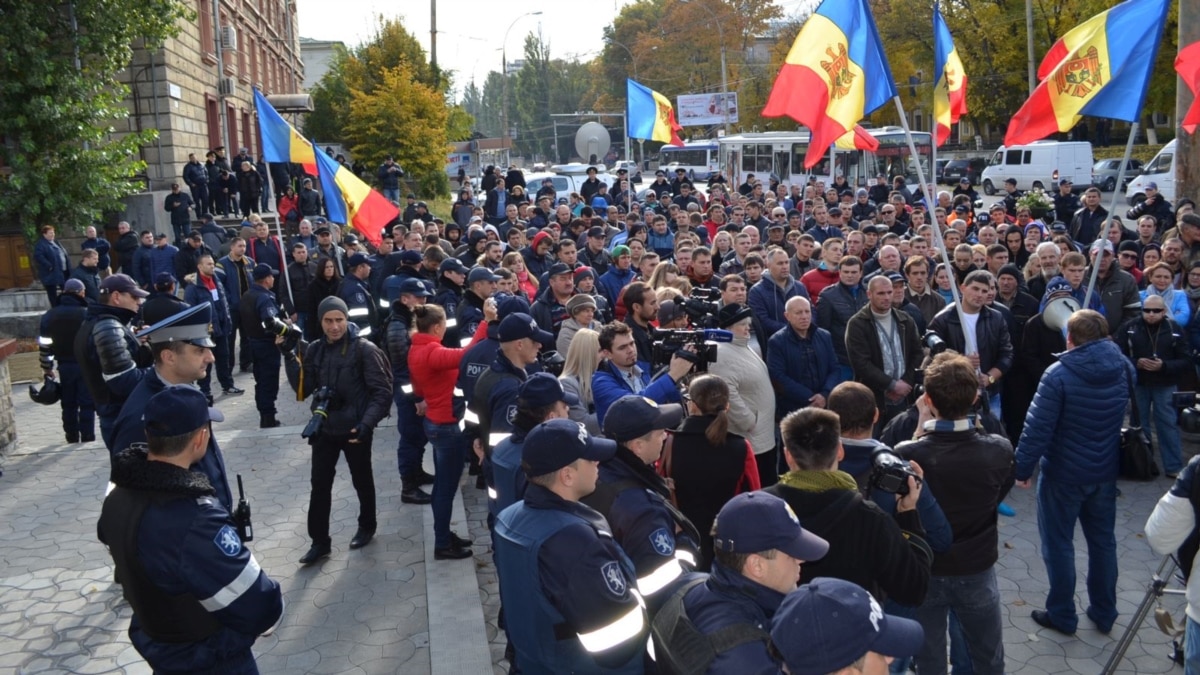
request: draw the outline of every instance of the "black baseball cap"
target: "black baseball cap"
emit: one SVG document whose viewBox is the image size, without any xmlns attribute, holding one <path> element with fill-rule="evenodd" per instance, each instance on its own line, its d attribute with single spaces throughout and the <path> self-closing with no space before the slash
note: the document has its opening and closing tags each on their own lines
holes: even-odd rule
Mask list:
<svg viewBox="0 0 1200 675">
<path fill-rule="evenodd" d="M 603 429 L 605 436 L 619 442 L 636 439 L 656 430 L 676 428 L 683 418 L 683 408 L 677 404 L 668 404 L 660 405 L 651 399 L 637 395 L 628 395 L 619 399 L 611 405 L 605 415 Z"/>
<path fill-rule="evenodd" d="M 593 461 L 606 461 L 615 455 L 617 448 L 616 441 L 591 436 L 584 425 L 568 419 L 553 419 L 538 425 L 526 436 L 522 451 L 522 467 L 527 476 L 533 477 L 549 474 L 582 459 Z"/>
<path fill-rule="evenodd" d="M 564 402 L 571 406 L 579 404 L 579 398 L 573 394 L 564 390 L 559 380 L 551 374 L 546 372 L 538 372 L 529 376 L 518 388 L 518 407 L 544 408 L 560 401 Z"/>
<path fill-rule="evenodd" d="M 219 410 L 209 407 L 206 397 L 198 388 L 188 385 L 168 385 L 149 399 L 145 406 L 142 418 L 147 435 L 161 438 L 179 436 L 192 432 L 212 422 L 224 422 L 224 416 Z"/>
</svg>

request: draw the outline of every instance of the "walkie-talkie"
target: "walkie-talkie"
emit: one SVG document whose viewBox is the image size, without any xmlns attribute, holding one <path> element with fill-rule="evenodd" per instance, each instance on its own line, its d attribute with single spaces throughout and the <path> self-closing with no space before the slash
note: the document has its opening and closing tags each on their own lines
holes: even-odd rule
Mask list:
<svg viewBox="0 0 1200 675">
<path fill-rule="evenodd" d="M 253 531 L 251 519 L 251 508 L 244 496 L 242 477 L 238 473 L 237 480 L 239 495 L 239 501 L 235 511 L 234 518 L 237 525 L 239 536 L 243 542 L 248 542 L 253 540 Z"/>
</svg>

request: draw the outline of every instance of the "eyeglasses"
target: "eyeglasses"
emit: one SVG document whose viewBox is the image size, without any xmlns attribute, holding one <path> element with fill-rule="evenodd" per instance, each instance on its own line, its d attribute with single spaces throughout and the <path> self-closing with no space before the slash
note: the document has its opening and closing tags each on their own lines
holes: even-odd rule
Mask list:
<svg viewBox="0 0 1200 675">
<path fill-rule="evenodd" d="M 1154 314 L 1159 314 L 1164 312 L 1165 310 L 1161 308 L 1142 308 L 1143 313 Z"/>
<path fill-rule="evenodd" d="M 1123 259 L 1136 259 L 1138 254 L 1130 252 L 1124 252 L 1126 253 L 1121 253 L 1119 257 Z"/>
</svg>

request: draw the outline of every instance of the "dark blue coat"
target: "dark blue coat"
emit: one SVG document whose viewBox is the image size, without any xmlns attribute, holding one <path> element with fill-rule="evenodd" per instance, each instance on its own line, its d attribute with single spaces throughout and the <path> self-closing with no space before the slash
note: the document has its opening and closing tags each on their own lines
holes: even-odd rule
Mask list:
<svg viewBox="0 0 1200 675">
<path fill-rule="evenodd" d="M 153 245 L 149 246 L 143 245 L 139 243 L 138 248 L 134 250 L 130 275 L 134 281 L 144 288 L 149 288 L 152 284 L 153 280 L 151 272 L 151 254 L 154 249 Z"/>
<path fill-rule="evenodd" d="M 635 393 L 610 360 L 605 360 L 600 364 L 592 378 L 593 399 L 595 404 L 598 424 L 602 425 L 607 410 L 618 398 Z M 644 389 L 639 394 L 658 403 L 681 403 L 680 393 L 673 379 L 667 373 L 652 382 L 648 370 L 642 369 L 642 378 Z"/>
<path fill-rule="evenodd" d="M 164 272 L 175 274 L 175 258 L 178 253 L 178 248 L 172 245 L 168 244 L 162 247 L 156 246 L 147 254 L 149 261 L 150 270 L 149 279 L 149 283 L 152 283 L 159 273 Z M 182 282 L 181 278 L 176 280 Z"/>
<path fill-rule="evenodd" d="M 81 250 L 86 250 L 93 249 L 97 251 L 99 257 L 98 268 L 103 269 L 110 267 L 111 262 L 110 257 L 111 246 L 107 239 L 100 237 L 92 239 L 85 239 L 81 245 Z"/>
<path fill-rule="evenodd" d="M 215 285 L 215 291 L 209 291 L 197 276 L 196 283 L 188 285 L 184 294 L 184 300 L 190 306 L 194 306 L 207 302 L 211 304 L 211 322 L 212 336 L 216 338 L 230 335 L 232 331 L 232 323 L 223 278 L 223 274 L 220 270 L 216 270 L 214 279 Z M 212 297 L 215 292 L 216 298 Z"/>
<path fill-rule="evenodd" d="M 830 334 L 828 330 L 812 325 L 807 339 L 802 339 L 789 325 L 770 336 L 767 342 L 766 362 L 776 394 L 777 414 L 781 416 L 809 405 L 809 399 L 815 394 L 820 394 L 827 399 L 832 389 L 842 381 L 838 361 Z"/>
<path fill-rule="evenodd" d="M 237 265 L 233 263 L 230 257 L 226 255 L 216 262 L 217 266 L 224 274 L 217 274 L 224 284 L 226 298 L 231 314 L 237 311 L 243 293 L 241 289 L 244 284 L 239 284 L 238 276 L 239 272 Z M 245 287 L 248 292 L 252 284 L 251 271 L 255 263 L 253 259 L 244 256 L 244 268 L 242 272 Z"/>
<path fill-rule="evenodd" d="M 787 325 L 784 313 L 786 302 L 793 297 L 800 296 L 812 301 L 805 286 L 794 279 L 790 279 L 785 287 L 781 287 L 768 275 L 764 275 L 762 279 L 753 286 L 748 293 L 747 303 L 762 323 L 764 328 L 768 333 L 773 334 Z"/>
<path fill-rule="evenodd" d="M 614 261 L 607 271 L 597 281 L 599 289 L 604 295 L 611 306 L 615 308 L 622 288 L 634 281 L 636 274 L 632 268 L 621 273 Z"/>
<path fill-rule="evenodd" d="M 34 247 L 34 259 L 38 274 L 39 280 L 44 286 L 62 286 L 66 281 L 69 265 L 66 252 L 62 245 L 56 241 L 49 241 L 44 237 L 40 237 Z"/>
<path fill-rule="evenodd" d="M 1024 429 L 1016 449 L 1016 481 L 1029 479 L 1040 460 L 1042 478 L 1065 484 L 1086 485 L 1115 481 L 1118 477 L 1120 432 L 1129 398 L 1129 391 L 1135 375 L 1133 365 L 1124 358 L 1114 341 L 1104 339 L 1085 344 L 1061 354 L 1058 362 L 1050 366 L 1043 375 L 1026 417 Z"/>
<path fill-rule="evenodd" d="M 764 632 L 763 642 L 751 641 L 717 654 L 708 666 L 707 675 L 737 675 L 777 671 L 777 665 L 768 653 L 766 642 L 772 619 L 784 597 L 781 593 L 753 581 L 739 573 L 727 569 L 718 563 L 714 563 L 709 578 L 689 590 L 684 597 L 684 607 L 689 620 L 700 633 L 710 635 L 735 624 L 744 624 L 761 628 Z"/>
</svg>

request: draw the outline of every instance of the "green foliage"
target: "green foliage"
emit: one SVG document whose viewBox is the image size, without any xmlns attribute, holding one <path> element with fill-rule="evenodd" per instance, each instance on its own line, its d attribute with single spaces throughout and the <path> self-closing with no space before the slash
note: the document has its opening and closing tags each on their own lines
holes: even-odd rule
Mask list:
<svg viewBox="0 0 1200 675">
<path fill-rule="evenodd" d="M 22 229 L 32 240 L 39 225 L 47 224 L 80 228 L 99 218 L 102 212 L 121 208 L 121 199 L 141 189 L 136 176 L 146 168 L 137 155 L 140 146 L 155 139 L 156 130 L 118 135 L 114 126 L 128 115 L 122 103 L 129 89 L 117 75 L 131 63 L 133 42 L 155 45 L 178 32 L 178 21 L 193 19 L 193 13 L 179 0 L 77 0 L 69 5 L 0 0 L 4 30 L 0 32 L 0 153 L 0 162 L 12 171 L 0 179 L 0 227 Z"/>
</svg>

